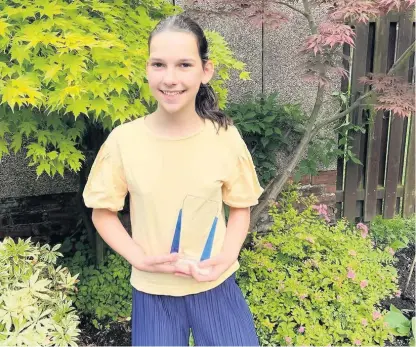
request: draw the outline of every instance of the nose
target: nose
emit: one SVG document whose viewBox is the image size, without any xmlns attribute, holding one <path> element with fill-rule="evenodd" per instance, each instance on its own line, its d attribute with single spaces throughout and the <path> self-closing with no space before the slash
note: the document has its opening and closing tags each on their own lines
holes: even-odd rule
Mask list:
<svg viewBox="0 0 416 347">
<path fill-rule="evenodd" d="M 163 80 L 163 82 L 167 85 L 173 85 L 177 84 L 177 78 L 176 73 L 174 68 L 167 68 Z"/>
</svg>

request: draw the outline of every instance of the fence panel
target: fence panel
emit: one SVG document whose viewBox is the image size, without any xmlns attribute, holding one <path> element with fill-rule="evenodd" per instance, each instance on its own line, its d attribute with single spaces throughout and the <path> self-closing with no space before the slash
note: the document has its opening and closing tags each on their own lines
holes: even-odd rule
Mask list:
<svg viewBox="0 0 416 347">
<path fill-rule="evenodd" d="M 388 112 L 379 111 L 374 114 L 373 119 L 368 119 L 369 111 L 365 105 L 352 113 L 350 121 L 354 124 L 362 125 L 368 122 L 367 134 L 355 133 L 353 137 L 352 152 L 362 161 L 363 165 L 358 165 L 349 161 L 343 166 L 338 164 L 337 200 L 338 206 L 342 205 L 344 216 L 351 221 L 370 221 L 378 214 L 382 214 L 386 218 L 390 218 L 401 212 L 405 215 L 409 215 L 415 212 L 415 128 L 413 119 L 410 133 L 407 128 L 411 122 Z M 409 13 L 404 14 L 391 14 L 367 25 L 357 25 L 356 30 L 356 46 L 353 51 L 351 82 L 351 103 L 366 91 L 363 85 L 359 84 L 358 78 L 370 72 L 376 73 L 386 73 L 394 63 L 411 44 L 414 40 L 414 24 Z M 410 83 L 414 77 L 413 64 L 414 54 L 397 75 L 408 77 Z"/>
</svg>

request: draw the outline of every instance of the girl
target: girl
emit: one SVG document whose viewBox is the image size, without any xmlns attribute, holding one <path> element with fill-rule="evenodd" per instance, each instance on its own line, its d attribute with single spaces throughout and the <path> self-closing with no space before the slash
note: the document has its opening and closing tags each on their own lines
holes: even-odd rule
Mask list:
<svg viewBox="0 0 416 347">
<path fill-rule="evenodd" d="M 252 317 L 242 294 L 235 281 L 234 273 L 240 267 L 237 259 L 249 227 L 250 206 L 257 204 L 262 190 L 257 178 L 250 153 L 231 120 L 218 110 L 217 100 L 212 88 L 208 83 L 214 74 L 214 67 L 208 56 L 208 44 L 200 25 L 182 15 L 176 15 L 161 21 L 150 35 L 147 74 L 149 86 L 158 103 L 157 109 L 154 113 L 119 126 L 113 130 L 101 148 L 93 165 L 83 195 L 86 205 L 93 209 L 93 222 L 104 241 L 132 265 L 131 283 L 133 287 L 132 345 L 171 346 L 188 345 L 191 328 L 196 345 L 258 345 Z M 122 210 L 127 191 L 130 195 L 130 213 L 132 228 L 131 238 L 117 217 L 117 211 Z M 229 223 L 225 223 L 223 202 L 230 206 Z"/>
</svg>

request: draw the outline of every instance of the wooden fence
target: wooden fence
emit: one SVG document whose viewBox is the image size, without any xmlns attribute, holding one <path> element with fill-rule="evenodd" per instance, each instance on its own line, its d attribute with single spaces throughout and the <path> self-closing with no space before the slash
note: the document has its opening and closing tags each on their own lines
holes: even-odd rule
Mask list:
<svg viewBox="0 0 416 347">
<path fill-rule="evenodd" d="M 355 164 L 350 160 L 345 163 L 342 159 L 338 161 L 337 194 L 338 210 L 351 221 L 370 221 L 377 215 L 382 215 L 386 218 L 390 218 L 397 214 L 408 216 L 415 212 L 415 116 L 404 118 L 386 112 L 378 111 L 369 122 L 370 113 L 364 105 L 349 116 L 349 120 L 354 124 L 363 125 L 366 129 L 365 135 L 359 132 L 353 134 L 353 153 L 359 158 L 363 165 Z M 377 73 L 385 73 L 392 67 L 394 63 L 415 39 L 414 33 L 415 27 L 411 14 L 406 14 L 393 14 L 366 25 L 359 25 L 355 28 L 356 32 L 356 47 L 350 52 L 348 48 L 344 48 L 344 53 L 350 56 L 352 65 L 351 81 L 343 81 L 343 88 L 346 92 L 350 87 L 351 103 L 366 91 L 366 87 L 358 82 L 358 78 L 370 72 Z M 408 63 L 399 73 L 414 84 L 414 53 Z"/>
</svg>

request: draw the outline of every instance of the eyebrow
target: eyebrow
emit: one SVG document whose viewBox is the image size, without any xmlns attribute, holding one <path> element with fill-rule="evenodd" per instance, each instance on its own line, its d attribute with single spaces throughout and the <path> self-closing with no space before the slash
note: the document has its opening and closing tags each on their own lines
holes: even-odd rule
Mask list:
<svg viewBox="0 0 416 347">
<path fill-rule="evenodd" d="M 195 60 L 191 58 L 182 58 L 184 59 L 179 59 L 178 62 L 195 62 Z M 149 59 L 152 61 L 165 61 L 161 58 L 154 57 Z"/>
</svg>

